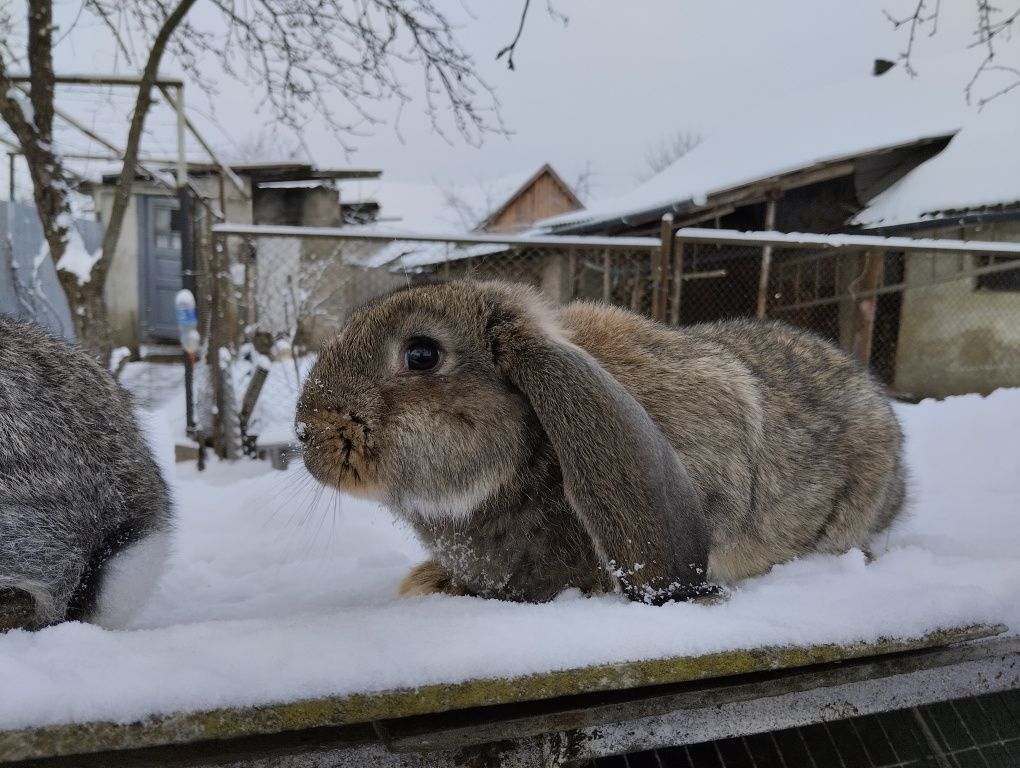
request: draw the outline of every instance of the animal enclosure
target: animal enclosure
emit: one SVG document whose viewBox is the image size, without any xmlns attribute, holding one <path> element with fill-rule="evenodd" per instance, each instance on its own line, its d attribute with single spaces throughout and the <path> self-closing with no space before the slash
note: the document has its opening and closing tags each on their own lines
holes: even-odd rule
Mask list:
<svg viewBox="0 0 1020 768">
<path fill-rule="evenodd" d="M 287 432 L 305 361 L 336 333 L 350 312 L 365 302 L 403 286 L 431 281 L 498 279 L 531 284 L 557 305 L 576 300 L 608 302 L 677 326 L 741 317 L 781 320 L 813 331 L 844 346 L 871 369 L 894 396 L 909 400 L 975 392 L 985 394 L 1001 386 L 1020 386 L 1020 245 L 1012 243 L 737 232 L 703 229 L 672 230 L 666 221 L 662 238 L 635 238 L 383 235 L 334 229 L 216 225 L 207 255 L 216 278 L 210 288 L 211 344 L 221 351 L 209 359 L 238 361 L 222 384 L 220 371 L 212 371 L 220 421 L 214 428 L 221 453 L 278 441 Z"/>
</svg>

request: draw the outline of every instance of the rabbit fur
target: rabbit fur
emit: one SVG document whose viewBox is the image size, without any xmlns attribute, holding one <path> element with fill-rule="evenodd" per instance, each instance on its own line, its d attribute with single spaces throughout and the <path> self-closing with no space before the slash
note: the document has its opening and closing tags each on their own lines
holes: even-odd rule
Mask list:
<svg viewBox="0 0 1020 768">
<path fill-rule="evenodd" d="M 171 504 L 168 489 L 135 420 L 130 398 L 101 366 L 81 349 L 54 338 L 36 326 L 0 315 L 0 631 L 13 628 L 33 629 L 67 619 L 91 619 L 99 606 L 104 564 L 112 556 L 140 544 L 147 537 L 165 536 L 170 526 Z"/>
<path fill-rule="evenodd" d="M 895 520 L 906 498 L 901 431 L 881 386 L 849 355 L 815 335 L 775 322 L 736 321 L 672 328 L 616 307 L 579 301 L 555 310 L 528 287 L 496 282 L 459 282 L 407 288 L 362 307 L 321 354 L 306 383 L 295 417 L 308 471 L 324 484 L 382 501 L 412 526 L 435 558 L 414 570 L 401 588 L 406 595 L 438 591 L 524 601 L 546 601 L 570 586 L 591 593 L 620 590 L 633 600 L 655 603 L 694 597 L 768 570 L 774 565 L 811 552 L 839 553 L 866 544 Z M 434 340 L 440 362 L 433 371 L 411 371 L 405 359 L 410 339 Z"/>
</svg>

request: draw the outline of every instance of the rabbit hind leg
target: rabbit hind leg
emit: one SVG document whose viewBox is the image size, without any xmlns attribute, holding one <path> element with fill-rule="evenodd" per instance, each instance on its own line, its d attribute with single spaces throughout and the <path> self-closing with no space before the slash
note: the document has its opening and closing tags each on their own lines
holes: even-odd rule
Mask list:
<svg viewBox="0 0 1020 768">
<path fill-rule="evenodd" d="M 36 600 L 32 593 L 17 587 L 0 587 L 0 633 L 15 629 L 25 629 L 32 630 L 40 628 L 43 624 L 40 620 Z"/>
</svg>

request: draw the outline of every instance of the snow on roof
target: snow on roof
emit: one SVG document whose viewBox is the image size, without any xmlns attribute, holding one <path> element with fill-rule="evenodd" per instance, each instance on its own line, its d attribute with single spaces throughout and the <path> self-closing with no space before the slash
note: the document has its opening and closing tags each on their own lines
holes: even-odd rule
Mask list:
<svg viewBox="0 0 1020 768">
<path fill-rule="evenodd" d="M 386 225 L 396 224 L 405 230 L 414 222 L 429 222 L 433 229 L 442 220 L 446 228 L 456 225 L 456 220 L 444 214 L 444 193 L 442 188 L 434 183 L 390 181 L 381 179 L 340 182 L 340 202 L 345 205 L 355 205 L 373 202 L 378 204 L 380 209 L 379 216 Z"/>
<path fill-rule="evenodd" d="M 974 108 L 967 106 L 963 91 L 974 67 L 971 56 L 954 56 L 915 65 L 920 74 L 913 78 L 900 66 L 879 77 L 870 76 L 754 106 L 739 105 L 727 123 L 663 171 L 627 193 L 595 203 L 584 210 L 546 219 L 538 227 L 547 232 L 644 213 L 675 204 L 705 204 L 707 196 L 812 166 L 911 143 L 956 134 Z"/>
<path fill-rule="evenodd" d="M 939 217 L 947 213 L 981 209 L 985 207 L 1020 203 L 1020 153 L 1017 149 L 1018 127 L 1020 123 L 1020 93 L 1013 91 L 990 102 L 978 113 L 969 115 L 965 124 L 943 151 L 919 166 L 876 197 L 871 204 L 854 218 L 853 223 L 868 227 L 907 224 Z"/>
<path fill-rule="evenodd" d="M 380 203 L 379 223 L 372 226 L 373 231 L 391 229 L 404 232 L 412 231 L 420 234 L 466 233 L 476 229 L 495 210 L 519 191 L 535 174 L 531 171 L 469 184 L 417 183 L 390 182 L 379 180 L 342 185 L 341 200 L 348 203 L 372 200 Z M 445 244 L 396 241 L 381 248 L 362 260 L 363 267 L 379 267 L 399 260 L 402 267 L 416 267 L 480 254 L 450 247 Z"/>
</svg>

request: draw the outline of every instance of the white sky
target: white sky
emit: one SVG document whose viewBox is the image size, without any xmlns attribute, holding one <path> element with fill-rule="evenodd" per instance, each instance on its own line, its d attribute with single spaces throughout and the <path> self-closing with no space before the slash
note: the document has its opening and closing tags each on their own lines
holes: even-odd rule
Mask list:
<svg viewBox="0 0 1020 768">
<path fill-rule="evenodd" d="M 741 105 L 808 90 L 851 77 L 867 76 L 876 57 L 894 59 L 907 43 L 904 31 L 896 32 L 881 11 L 902 13 L 913 0 L 700 0 L 630 0 L 554 0 L 554 7 L 570 19 L 566 27 L 547 13 L 543 0 L 536 0 L 515 57 L 517 68 L 513 73 L 493 57 L 515 32 L 521 5 L 520 1 L 435 0 L 460 26 L 460 39 L 476 59 L 479 74 L 493 86 L 501 102 L 504 121 L 514 134 L 509 138 L 490 136 L 479 149 L 454 137 L 452 144 L 434 134 L 417 101 L 404 110 L 399 139 L 391 124 L 379 127 L 374 136 L 354 140 L 358 150 L 349 157 L 322 126 L 312 126 L 304 136 L 316 166 L 381 167 L 387 180 L 468 183 L 531 169 L 548 160 L 571 182 L 590 165 L 594 197 L 620 191 L 632 186 L 645 169 L 644 153 L 654 144 L 678 130 L 708 133 L 722 121 L 741 120 Z M 271 122 L 271 115 L 254 113 L 258 95 L 210 67 L 209 77 L 219 82 L 220 92 L 213 100 L 218 126 L 205 117 L 212 105 L 196 86 L 188 89 L 188 101 L 198 125 L 221 148 L 248 140 Z M 130 71 L 123 61 L 116 62 L 100 24 L 84 17 L 57 49 L 57 68 L 63 71 Z M 939 35 L 918 41 L 921 55 L 964 48 L 973 23 L 972 2 L 944 0 Z M 90 123 L 123 144 L 127 128 L 124 98 L 119 111 L 79 93 L 76 109 L 89 111 Z M 174 147 L 171 116 L 153 114 L 150 150 L 168 151 Z M 56 16 L 65 29 L 78 12 L 80 0 L 57 1 Z M 394 103 L 375 106 L 376 115 L 390 121 L 395 114 Z M 193 12 L 199 21 L 212 18 L 200 2 Z M 168 61 L 163 73 L 176 73 L 178 67 Z"/>
</svg>

